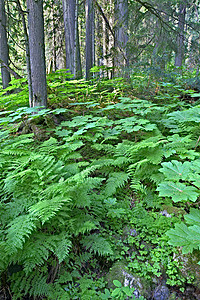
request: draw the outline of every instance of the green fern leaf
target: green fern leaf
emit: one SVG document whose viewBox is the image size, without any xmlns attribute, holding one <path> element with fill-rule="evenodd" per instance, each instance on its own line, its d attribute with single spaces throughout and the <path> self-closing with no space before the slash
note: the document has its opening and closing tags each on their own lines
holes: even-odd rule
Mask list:
<svg viewBox="0 0 200 300">
<path fill-rule="evenodd" d="M 106 197 L 112 196 L 116 191 L 118 187 L 122 187 L 128 180 L 130 175 L 124 172 L 114 172 L 110 174 L 108 179 L 106 185 L 104 192 Z"/>
<path fill-rule="evenodd" d="M 50 250 L 51 251 L 53 252 L 53 248 L 55 245 L 54 238 L 51 236 L 44 233 L 35 233 L 37 234 L 33 234 L 29 240 L 27 240 L 23 247 L 23 249 L 18 250 L 18 251 L 12 258 L 13 263 L 18 264 L 22 264 L 23 262 L 23 268 L 25 273 L 28 275 L 36 266 L 41 267 L 48 258 L 50 254 Z"/>
<path fill-rule="evenodd" d="M 53 251 L 56 256 L 57 256 L 59 263 L 63 262 L 68 255 L 70 250 L 72 246 L 72 244 L 70 240 L 69 239 L 68 235 L 64 233 L 62 233 L 58 236 L 56 236 L 56 238 L 57 242 L 55 248 L 54 246 L 54 251 Z"/>
<path fill-rule="evenodd" d="M 34 205 L 32 205 L 29 209 L 29 214 L 35 218 L 39 218 L 43 224 L 51 218 L 56 215 L 56 214 L 62 207 L 66 202 L 70 202 L 72 200 L 69 198 L 61 198 L 59 196 L 49 200 L 44 200 L 40 201 Z"/>
<path fill-rule="evenodd" d="M 26 296 L 28 294 L 31 296 L 37 297 L 37 296 L 41 297 L 48 296 L 51 285 L 47 283 L 47 276 L 48 272 L 46 269 L 46 274 L 44 275 L 42 271 L 41 273 L 37 270 L 28 275 L 25 275 L 24 272 L 19 272 L 13 275 L 12 278 L 12 284 L 11 286 L 12 290 L 15 294 L 16 299 L 22 299 L 22 296 Z"/>
<path fill-rule="evenodd" d="M 104 255 L 112 255 L 113 253 L 110 243 L 105 239 L 97 234 L 93 234 L 93 235 L 88 236 L 84 238 L 81 242 L 86 249 L 87 251 L 89 248 L 90 252 L 98 253 L 98 254 L 103 256 Z"/>
<path fill-rule="evenodd" d="M 14 220 L 8 224 L 8 228 L 6 232 L 6 246 L 7 252 L 11 255 L 17 251 L 18 249 L 22 249 L 23 246 L 25 242 L 25 239 L 28 238 L 36 227 L 35 220 L 35 218 L 29 215 L 21 215 L 23 216 L 19 216 Z"/>
</svg>

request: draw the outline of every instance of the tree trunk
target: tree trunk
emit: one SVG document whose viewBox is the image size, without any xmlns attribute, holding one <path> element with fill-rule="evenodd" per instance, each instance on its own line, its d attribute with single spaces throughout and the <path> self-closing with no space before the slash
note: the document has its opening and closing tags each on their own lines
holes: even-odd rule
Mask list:
<svg viewBox="0 0 200 300">
<path fill-rule="evenodd" d="M 21 14 L 23 27 L 24 32 L 24 36 L 26 49 L 26 58 L 27 74 L 28 78 L 29 96 L 29 102 L 30 108 L 33 102 L 33 93 L 32 86 L 31 71 L 30 54 L 29 43 L 29 39 L 28 35 L 26 22 L 25 18 L 25 14 L 21 6 L 20 1 L 21 0 L 16 0 L 17 5 L 19 12 L 20 16 Z"/>
<path fill-rule="evenodd" d="M 56 33 L 55 18 L 54 3 L 52 3 L 52 7 L 53 5 L 52 10 L 53 10 L 52 13 L 53 14 L 52 18 L 53 34 L 53 70 L 56 71 L 57 69 L 57 62 L 56 47 L 57 47 L 56 42 Z"/>
<path fill-rule="evenodd" d="M 45 56 L 44 33 L 44 29 L 43 6 L 43 0 L 27 0 L 28 17 L 29 37 L 30 58 L 31 68 L 31 74 L 33 94 L 33 103 L 31 103 L 31 107 L 40 106 L 47 106 L 47 94 L 46 75 Z"/>
<path fill-rule="evenodd" d="M 81 78 L 82 76 L 82 67 L 81 60 L 80 47 L 79 36 L 78 19 L 78 4 L 79 0 L 76 0 L 76 4 L 75 17 L 75 78 Z"/>
<path fill-rule="evenodd" d="M 94 54 L 94 49 L 93 45 L 94 41 L 94 14 L 93 1 L 91 0 L 86 0 L 86 80 L 88 80 L 92 77 L 92 73 L 90 73 L 90 70 L 93 66 L 94 60 L 93 62 Z"/>
<path fill-rule="evenodd" d="M 78 0 L 63 0 L 63 15 L 64 19 L 65 37 L 66 59 L 66 68 L 70 70 L 70 72 L 75 75 L 73 76 L 76 78 L 82 76 L 81 62 L 80 51 L 79 39 L 78 24 Z"/>
<path fill-rule="evenodd" d="M 128 33 L 128 0 L 115 0 L 115 48 L 119 47 L 122 51 L 119 52 L 118 53 L 115 59 L 115 65 L 122 68 L 126 66 L 128 61 L 127 58 L 127 51 Z M 124 53 L 124 56 L 122 56 L 122 52 Z"/>
<path fill-rule="evenodd" d="M 6 25 L 5 3 L 4 1 L 5 0 L 0 0 L 0 58 L 8 67 L 9 56 L 9 52 L 7 40 Z M 8 86 L 11 79 L 10 76 L 10 74 L 3 64 L 1 64 L 1 72 L 3 88 L 9 87 Z"/>
<path fill-rule="evenodd" d="M 175 56 L 175 66 L 181 67 L 182 65 L 183 60 L 184 56 L 184 29 L 185 25 L 186 9 L 186 4 L 181 3 L 179 9 L 179 16 L 178 29 L 177 46 L 177 50 Z"/>
</svg>

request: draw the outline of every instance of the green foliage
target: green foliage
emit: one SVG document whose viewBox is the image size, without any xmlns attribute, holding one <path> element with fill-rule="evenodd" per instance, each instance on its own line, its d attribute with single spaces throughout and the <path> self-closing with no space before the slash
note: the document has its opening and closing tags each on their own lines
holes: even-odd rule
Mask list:
<svg viewBox="0 0 200 300">
<path fill-rule="evenodd" d="M 114 299 L 119 299 L 123 300 L 124 298 L 128 298 L 128 300 L 130 296 L 131 298 L 132 299 L 136 299 L 135 295 L 134 294 L 134 288 L 130 288 L 129 286 L 122 286 L 121 282 L 117 281 L 119 280 L 114 280 L 113 283 L 116 287 L 112 292 L 111 294 L 111 298 Z M 140 298 L 136 298 L 142 300 L 145 298 L 143 297 L 138 297 Z"/>
<path fill-rule="evenodd" d="M 174 229 L 169 230 L 167 233 L 170 239 L 170 244 L 181 247 L 183 247 L 182 250 L 183 254 L 190 253 L 195 249 L 196 249 L 200 250 L 200 211 L 197 209 L 192 208 L 189 214 L 185 216 L 185 219 L 189 226 L 185 225 L 184 223 L 176 224 Z"/>
<path fill-rule="evenodd" d="M 19 107 L 28 106 L 29 101 L 28 90 L 28 84 L 26 83 L 26 79 L 22 78 L 24 79 L 14 79 L 12 80 L 7 88 L 3 90 L 0 90 L 0 109 L 14 109 Z"/>
<path fill-rule="evenodd" d="M 147 212 L 141 205 L 137 205 L 133 210 L 130 216 L 130 225 L 132 229 L 128 229 L 133 233 L 125 238 L 124 243 L 125 245 L 123 253 L 129 253 L 129 257 L 125 259 L 128 261 L 128 268 L 135 274 L 150 281 L 154 276 L 159 277 L 167 274 L 168 279 L 167 283 L 171 285 L 177 285 L 181 286 L 185 281 L 179 270 L 182 265 L 177 262 L 175 262 L 173 256 L 176 250 L 168 244 L 167 237 L 164 235 L 167 229 L 171 228 L 171 224 L 176 222 L 177 218 L 167 218 L 164 216 L 153 213 Z M 132 249 L 131 253 L 129 249 Z"/>
<path fill-rule="evenodd" d="M 167 277 L 167 284 L 183 288 L 186 280 L 181 274 L 181 263 L 174 261 L 173 256 L 177 246 L 183 247 L 184 254 L 199 248 L 199 218 L 198 202 L 200 183 L 198 141 L 198 107 L 172 112 L 176 107 L 174 102 L 164 106 L 123 94 L 123 79 L 96 81 L 93 86 L 83 81 L 66 80 L 66 71 L 58 71 L 55 75 L 49 74 L 50 102 L 56 109 L 26 108 L 13 109 L 17 103 L 13 102 L 12 111 L 1 111 L 0 116 L 0 125 L 2 129 L 0 136 L 0 209 L 0 250 L 2 254 L 0 260 L 1 275 L 7 273 L 13 299 L 21 299 L 25 296 L 57 299 L 123 299 L 127 297 L 135 298 L 133 289 L 114 280 L 115 290 L 108 289 L 104 276 L 116 260 L 125 261 L 129 271 L 150 281 L 155 278 Z M 161 214 L 164 207 L 171 209 L 169 218 Z M 190 214 L 185 216 L 186 225 L 179 220 L 190 207 Z M 56 108 L 56 102 L 61 101 L 62 108 Z M 171 89 L 162 83 L 162 89 Z"/>
</svg>

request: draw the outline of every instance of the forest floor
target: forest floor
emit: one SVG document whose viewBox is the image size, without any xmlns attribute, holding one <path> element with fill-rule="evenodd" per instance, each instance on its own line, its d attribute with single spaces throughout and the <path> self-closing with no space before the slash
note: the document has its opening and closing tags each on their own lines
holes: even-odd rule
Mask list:
<svg viewBox="0 0 200 300">
<path fill-rule="evenodd" d="M 176 82 L 156 80 L 142 74 L 135 74 L 130 81 L 120 78 L 109 80 L 96 80 L 92 84 L 84 81 L 65 81 L 66 74 L 59 73 L 48 77 L 49 101 L 48 108 L 40 110 L 26 107 L 28 93 L 25 87 L 18 93 L 5 95 L 2 91 L 0 102 L 1 112 L 0 125 L 2 129 L 1 136 L 0 162 L 1 174 L 0 182 L 2 199 L 0 218 L 2 242 L 0 248 L 2 255 L 0 266 L 3 268 L 0 299 L 79 299 L 83 300 L 110 299 L 200 300 L 200 268 L 199 264 L 200 216 L 199 210 L 200 170 L 199 138 L 200 110 L 198 103 L 200 96 L 195 90 L 190 89 L 184 81 Z M 12 89 L 17 85 L 16 80 Z"/>
</svg>

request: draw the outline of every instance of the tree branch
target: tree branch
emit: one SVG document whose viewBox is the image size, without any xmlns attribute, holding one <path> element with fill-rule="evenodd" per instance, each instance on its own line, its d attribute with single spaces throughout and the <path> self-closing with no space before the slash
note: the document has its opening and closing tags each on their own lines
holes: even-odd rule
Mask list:
<svg viewBox="0 0 200 300">
<path fill-rule="evenodd" d="M 126 56 L 123 50 L 120 46 L 118 42 L 117 40 L 116 42 L 115 34 L 112 28 L 111 27 L 109 22 L 106 16 L 103 11 L 103 10 L 97 1 L 98 0 L 93 0 L 93 1 L 97 8 L 100 13 L 105 21 L 108 28 L 112 35 L 117 46 L 122 54 L 123 57 L 127 64 L 128 61 Z"/>
<path fill-rule="evenodd" d="M 8 66 L 8 65 L 3 62 L 4 61 L 0 59 L 0 64 L 7 69 L 9 73 L 13 75 L 16 79 L 21 79 L 22 77 Z"/>
</svg>

